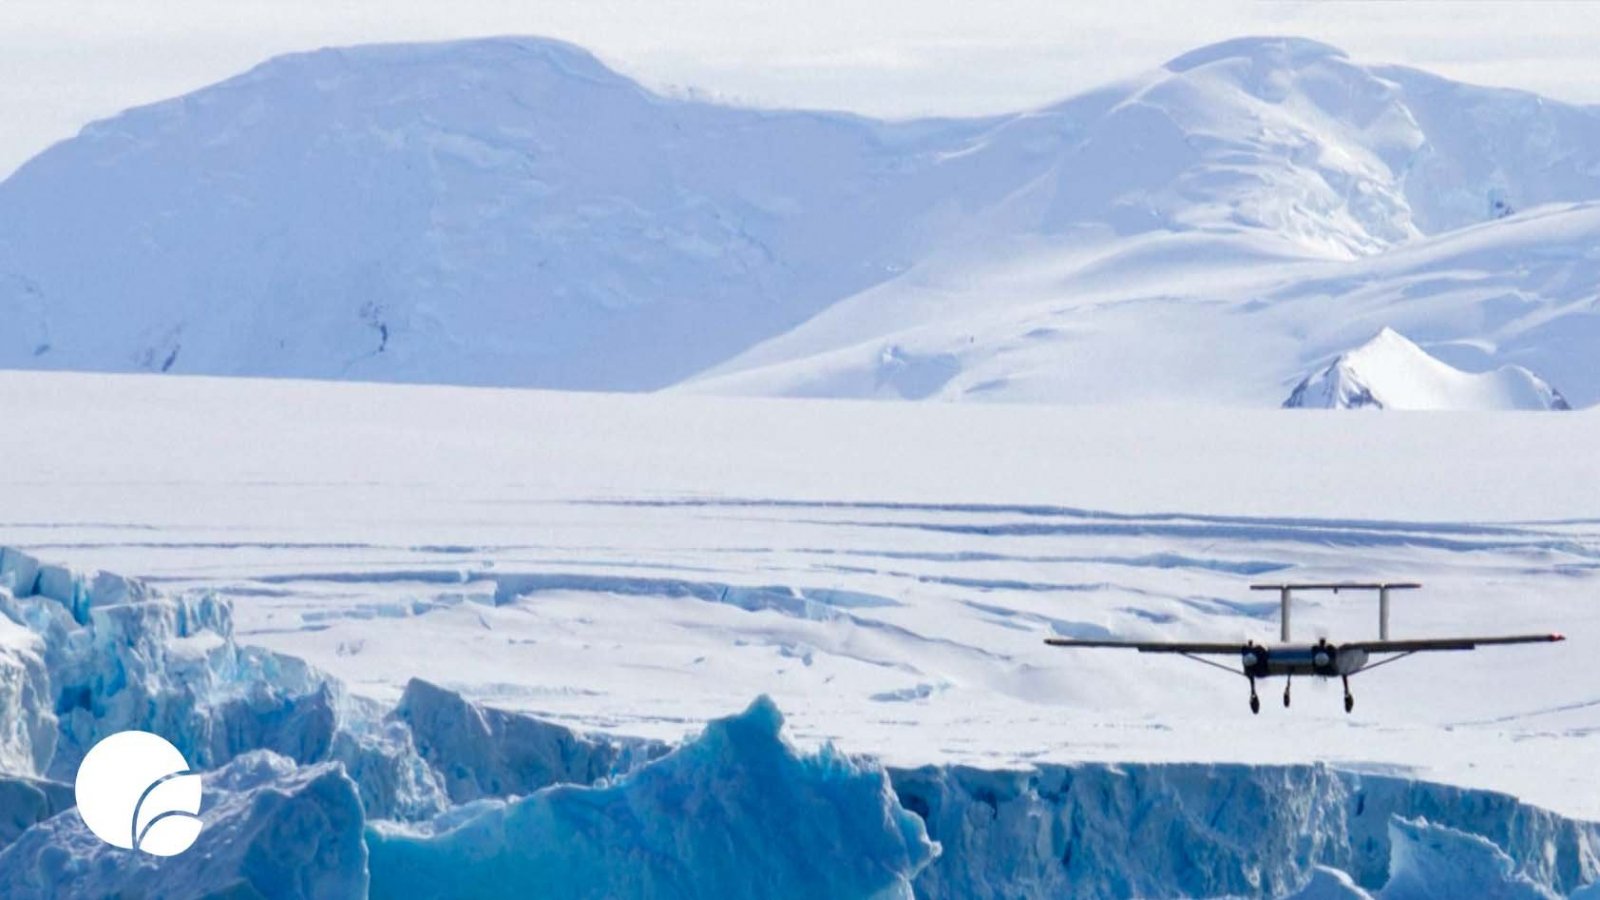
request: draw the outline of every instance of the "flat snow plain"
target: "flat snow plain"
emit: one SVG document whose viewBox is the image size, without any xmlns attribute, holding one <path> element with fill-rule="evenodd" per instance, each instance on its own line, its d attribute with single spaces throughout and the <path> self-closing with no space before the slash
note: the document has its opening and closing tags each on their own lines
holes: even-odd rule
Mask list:
<svg viewBox="0 0 1600 900">
<path fill-rule="evenodd" d="M 1581 413 L 1395 413 L 917 404 L 601 394 L 146 376 L 0 372 L 0 540 L 49 560 L 150 578 L 172 590 L 213 589 L 234 600 L 238 639 L 304 657 L 366 695 L 393 701 L 409 677 L 425 677 L 487 703 L 608 732 L 675 739 L 767 692 L 788 715 L 792 737 L 902 764 L 953 761 L 1005 768 L 1042 760 L 1327 762 L 1501 790 L 1569 815 L 1600 819 L 1600 679 L 1593 666 L 1600 635 L 1600 415 Z M 1566 644 L 1415 658 L 1355 679 L 1356 713 L 1341 712 L 1337 684 L 1300 684 L 1288 712 L 1266 682 L 1262 715 L 1249 715 L 1244 680 L 1181 660 L 1044 647 L 1050 634 L 1227 640 L 1276 638 L 1275 596 L 1247 590 L 1250 582 L 1345 578 L 1422 580 L 1427 589 L 1396 599 L 1396 636 L 1565 631 Z M 1373 600 L 1345 595 L 1308 600 L 1296 609 L 1297 635 L 1349 639 L 1375 634 Z"/>
</svg>

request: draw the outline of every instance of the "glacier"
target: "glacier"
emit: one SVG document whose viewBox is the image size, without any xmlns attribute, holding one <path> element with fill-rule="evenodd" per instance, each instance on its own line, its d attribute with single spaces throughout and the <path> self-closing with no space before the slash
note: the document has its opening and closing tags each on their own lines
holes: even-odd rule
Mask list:
<svg viewBox="0 0 1600 900">
<path fill-rule="evenodd" d="M 213 595 L 175 597 L 133 578 L 66 571 L 46 586 L 32 555 L 6 548 L 8 580 L 0 592 L 0 689 L 9 697 L 56 698 L 50 717 L 36 700 L 7 706 L 7 752 L 0 780 L 0 894 L 24 898 L 111 894 L 198 897 L 234 892 L 271 897 L 493 896 L 536 889 L 546 896 L 1127 897 L 1378 897 L 1402 900 L 1472 896 L 1545 898 L 1580 894 L 1600 880 L 1600 824 L 1570 819 L 1495 793 L 1325 765 L 1070 764 L 1001 770 L 952 765 L 897 768 L 823 747 L 804 752 L 783 739 L 783 714 L 765 697 L 678 745 L 575 733 L 558 724 L 474 704 L 438 685 L 413 680 L 392 707 L 352 698 L 335 680 L 292 658 L 236 645 L 228 601 Z M 70 808 L 70 767 L 93 737 L 126 726 L 165 730 L 205 772 L 204 830 L 193 852 L 166 859 L 129 854 L 97 842 Z"/>
</svg>

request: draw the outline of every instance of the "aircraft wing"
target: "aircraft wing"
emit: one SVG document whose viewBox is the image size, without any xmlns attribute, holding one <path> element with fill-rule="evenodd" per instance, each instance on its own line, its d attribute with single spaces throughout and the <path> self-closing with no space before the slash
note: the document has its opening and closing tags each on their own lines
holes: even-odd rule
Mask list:
<svg viewBox="0 0 1600 900">
<path fill-rule="evenodd" d="M 1472 650 L 1480 646 L 1553 642 L 1565 640 L 1562 634 L 1540 634 L 1468 637 L 1456 637 L 1404 640 L 1387 640 L 1343 643 L 1339 649 L 1358 649 L 1370 653 L 1446 651 Z"/>
<path fill-rule="evenodd" d="M 1060 647 L 1134 649 L 1140 652 L 1153 653 L 1236 655 L 1242 652 L 1242 643 L 1209 643 L 1081 639 L 1053 637 L 1045 640 L 1048 645 Z"/>
</svg>

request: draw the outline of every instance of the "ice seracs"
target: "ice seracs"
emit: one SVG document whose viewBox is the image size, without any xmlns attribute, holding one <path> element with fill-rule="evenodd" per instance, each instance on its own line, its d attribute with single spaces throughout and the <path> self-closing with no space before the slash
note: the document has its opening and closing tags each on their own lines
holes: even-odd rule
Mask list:
<svg viewBox="0 0 1600 900">
<path fill-rule="evenodd" d="M 1438 360 L 1398 332 L 1386 327 L 1363 345 L 1337 357 L 1331 364 L 1301 381 L 1283 404 L 1286 408 L 1437 410 L 1566 410 L 1571 408 L 1559 392 L 1522 366 L 1507 366 L 1485 373 L 1467 373 Z"/>
</svg>

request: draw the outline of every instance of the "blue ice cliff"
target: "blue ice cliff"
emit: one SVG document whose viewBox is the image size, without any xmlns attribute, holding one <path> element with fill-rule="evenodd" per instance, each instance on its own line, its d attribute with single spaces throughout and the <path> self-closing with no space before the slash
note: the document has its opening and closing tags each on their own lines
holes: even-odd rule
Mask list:
<svg viewBox="0 0 1600 900">
<path fill-rule="evenodd" d="M 899 802 L 921 816 L 943 852 L 916 881 L 922 897 L 1286 897 L 1309 887 L 1318 866 L 1332 868 L 1368 892 L 1424 884 L 1432 891 L 1391 896 L 1442 898 L 1488 895 L 1493 884 L 1536 885 L 1559 896 L 1600 877 L 1600 825 L 1573 821 L 1493 792 L 1345 771 L 1322 765 L 1262 766 L 1227 764 L 1043 765 L 1024 771 L 992 771 L 956 765 L 891 771 Z M 1463 895 L 1452 888 L 1464 882 L 1478 884 L 1478 893 Z M 1443 873 L 1457 870 L 1472 874 L 1443 880 Z"/>
<path fill-rule="evenodd" d="M 772 701 L 761 697 L 742 714 L 710 723 L 700 737 L 609 786 L 561 785 L 508 801 L 492 801 L 447 816 L 435 834 L 422 835 L 376 826 L 367 836 L 372 856 L 372 897 L 446 896 L 643 897 L 913 897 L 911 880 L 937 853 L 920 819 L 900 806 L 881 767 L 849 759 L 825 748 L 815 755 L 800 755 L 781 739 L 782 716 Z M 464 868 L 476 876 L 463 883 Z"/>
<path fill-rule="evenodd" d="M 893 769 L 833 751 L 801 752 L 782 739 L 782 714 L 764 697 L 678 746 L 580 734 L 533 717 L 481 707 L 435 685 L 414 680 L 393 708 L 349 696 L 339 683 L 297 659 L 234 643 L 229 605 L 213 596 L 167 596 L 136 580 L 45 565 L 24 552 L 0 549 L 0 896 L 26 898 L 95 896 L 304 898 L 549 896 L 554 897 L 1295 897 L 1303 900 L 1596 897 L 1600 888 L 1600 824 L 1574 821 L 1494 793 L 1316 766 L 1048 764 L 1017 772 L 953 766 Z M 166 859 L 117 850 L 93 838 L 72 808 L 70 780 L 82 755 L 99 737 L 129 727 L 166 734 L 204 774 L 203 831 L 191 851 Z"/>
</svg>

